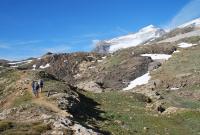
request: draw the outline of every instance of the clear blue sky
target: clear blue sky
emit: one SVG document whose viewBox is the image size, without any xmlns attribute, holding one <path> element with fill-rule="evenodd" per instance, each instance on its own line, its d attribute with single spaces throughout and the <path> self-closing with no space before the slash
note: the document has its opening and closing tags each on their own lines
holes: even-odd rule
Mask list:
<svg viewBox="0 0 200 135">
<path fill-rule="evenodd" d="M 143 27 L 150 24 L 163 27 L 170 22 L 173 17 L 186 5 L 191 1 L 189 0 L 0 0 L 0 58 L 13 59 L 21 59 L 33 56 L 35 57 L 43 54 L 48 51 L 60 52 L 89 51 L 92 47 L 92 41 L 102 39 L 108 39 L 116 36 L 134 32 Z"/>
</svg>

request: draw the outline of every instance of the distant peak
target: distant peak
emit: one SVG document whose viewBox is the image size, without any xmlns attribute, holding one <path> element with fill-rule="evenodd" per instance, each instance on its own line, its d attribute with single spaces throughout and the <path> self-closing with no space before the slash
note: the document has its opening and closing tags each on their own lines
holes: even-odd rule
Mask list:
<svg viewBox="0 0 200 135">
<path fill-rule="evenodd" d="M 200 26 L 200 18 L 196 18 L 196 19 L 190 21 L 183 24 L 179 26 L 178 27 L 178 28 L 182 28 L 190 26 Z"/>
<path fill-rule="evenodd" d="M 141 32 L 150 31 L 158 29 L 157 27 L 151 24 L 152 25 L 149 25 L 145 27 L 144 27 L 139 31 Z"/>
</svg>

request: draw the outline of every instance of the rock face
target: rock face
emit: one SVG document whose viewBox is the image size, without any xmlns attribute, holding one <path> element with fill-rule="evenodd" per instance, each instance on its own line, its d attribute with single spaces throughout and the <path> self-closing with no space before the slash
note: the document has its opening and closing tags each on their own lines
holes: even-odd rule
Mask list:
<svg viewBox="0 0 200 135">
<path fill-rule="evenodd" d="M 99 41 L 96 45 L 96 46 L 93 51 L 95 52 L 102 53 L 108 53 L 109 52 L 110 44 L 105 41 Z"/>
<path fill-rule="evenodd" d="M 0 66 L 7 67 L 8 66 L 8 62 L 10 62 L 6 60 L 0 59 Z"/>
<path fill-rule="evenodd" d="M 152 62 L 148 65 L 148 70 L 151 71 L 160 67 L 161 65 L 161 63 L 156 61 Z"/>
<path fill-rule="evenodd" d="M 103 90 L 99 84 L 95 82 L 91 81 L 89 82 L 84 82 L 77 84 L 77 86 L 80 90 L 81 89 L 93 92 L 98 93 L 102 92 Z"/>
<path fill-rule="evenodd" d="M 133 80 L 138 77 L 147 72 L 148 68 L 148 64 L 152 61 L 150 58 L 144 57 L 127 57 L 127 60 L 124 59 L 118 63 L 115 64 L 110 67 L 105 67 L 105 69 L 100 72 L 102 73 L 97 74 L 96 79 L 98 83 L 102 85 L 103 88 L 106 88 L 114 90 L 118 90 L 122 89 L 127 86 L 129 81 Z M 111 62 L 113 61 L 112 59 Z"/>
</svg>

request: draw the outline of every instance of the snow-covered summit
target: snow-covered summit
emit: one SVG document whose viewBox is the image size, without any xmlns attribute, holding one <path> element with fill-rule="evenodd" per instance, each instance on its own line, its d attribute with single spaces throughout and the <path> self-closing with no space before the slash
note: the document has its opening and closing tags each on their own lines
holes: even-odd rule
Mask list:
<svg viewBox="0 0 200 135">
<path fill-rule="evenodd" d="M 179 28 L 183 28 L 191 26 L 194 27 L 200 27 L 200 18 L 196 18 L 198 19 L 195 19 L 186 23 L 179 26 L 177 27 Z"/>
<path fill-rule="evenodd" d="M 149 40 L 152 40 L 161 36 L 166 33 L 165 32 L 163 29 L 156 27 L 152 25 L 148 25 L 150 26 L 147 26 L 141 29 L 137 32 L 136 33 L 130 34 L 123 36 L 118 37 L 108 40 L 103 40 L 105 41 L 101 43 L 106 43 L 108 45 L 109 43 L 109 47 L 108 52 L 112 52 L 111 53 L 116 51 L 120 49 L 136 46 Z"/>
</svg>

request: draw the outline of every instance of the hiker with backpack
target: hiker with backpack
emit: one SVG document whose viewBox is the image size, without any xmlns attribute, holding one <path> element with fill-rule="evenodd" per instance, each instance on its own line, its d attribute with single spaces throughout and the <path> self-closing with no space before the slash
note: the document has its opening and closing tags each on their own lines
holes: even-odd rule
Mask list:
<svg viewBox="0 0 200 135">
<path fill-rule="evenodd" d="M 32 81 L 31 87 L 32 85 L 32 91 L 35 96 L 36 96 L 35 83 L 35 81 Z"/>
<path fill-rule="evenodd" d="M 41 93 L 44 85 L 44 82 L 41 78 L 38 82 L 40 89 L 40 91 Z"/>
<path fill-rule="evenodd" d="M 39 89 L 40 87 L 37 81 L 36 80 L 35 85 L 36 96 L 38 99 L 39 95 Z"/>
<path fill-rule="evenodd" d="M 35 97 L 39 97 L 39 87 L 40 89 L 38 82 L 36 81 L 32 81 L 32 87 L 33 95 L 34 93 Z"/>
</svg>

